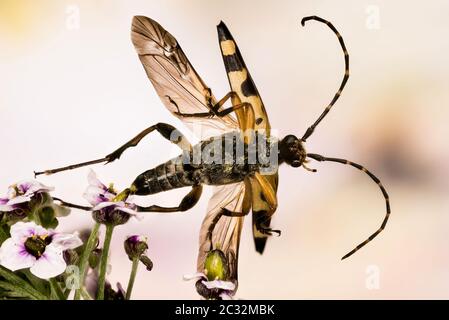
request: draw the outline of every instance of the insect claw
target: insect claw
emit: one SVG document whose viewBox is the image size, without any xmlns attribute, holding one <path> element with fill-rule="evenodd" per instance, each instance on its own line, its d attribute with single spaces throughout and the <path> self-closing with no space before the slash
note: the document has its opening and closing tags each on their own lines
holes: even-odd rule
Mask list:
<svg viewBox="0 0 449 320">
<path fill-rule="evenodd" d="M 278 237 L 282 236 L 281 235 L 281 230 L 271 230 L 271 233 L 275 233 L 277 236 Z"/>
<path fill-rule="evenodd" d="M 269 228 L 263 228 L 259 230 L 261 233 L 272 236 L 274 234 L 276 234 L 278 237 L 281 236 L 281 230 L 277 230 Z"/>
</svg>

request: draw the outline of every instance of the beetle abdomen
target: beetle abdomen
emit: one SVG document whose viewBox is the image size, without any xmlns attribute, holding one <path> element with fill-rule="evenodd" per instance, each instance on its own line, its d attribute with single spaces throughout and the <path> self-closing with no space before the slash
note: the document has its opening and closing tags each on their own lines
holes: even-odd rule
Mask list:
<svg viewBox="0 0 449 320">
<path fill-rule="evenodd" d="M 137 188 L 135 194 L 140 195 L 148 195 L 183 187 L 194 185 L 194 182 L 189 178 L 190 174 L 184 170 L 181 157 L 177 157 L 157 166 L 154 168 L 144 172 L 137 177 L 133 183 L 133 186 Z"/>
</svg>

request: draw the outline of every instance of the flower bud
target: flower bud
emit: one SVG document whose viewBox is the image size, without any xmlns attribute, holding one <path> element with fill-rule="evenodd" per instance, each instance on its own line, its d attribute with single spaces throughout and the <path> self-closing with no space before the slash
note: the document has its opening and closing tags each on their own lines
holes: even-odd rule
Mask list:
<svg viewBox="0 0 449 320">
<path fill-rule="evenodd" d="M 88 261 L 90 268 L 94 269 L 97 268 L 100 262 L 101 255 L 102 253 L 102 249 L 97 249 L 94 249 L 89 256 Z"/>
<path fill-rule="evenodd" d="M 139 258 L 145 253 L 148 248 L 147 239 L 144 237 L 136 235 L 134 235 L 129 237 L 125 240 L 124 245 L 125 251 L 128 256 L 130 260 L 134 260 L 135 258 Z"/>
<path fill-rule="evenodd" d="M 74 250 L 73 249 L 69 249 L 64 251 L 63 252 L 63 257 L 67 265 L 77 265 L 78 261 L 79 261 L 79 257 L 78 253 Z"/>
<path fill-rule="evenodd" d="M 218 280 L 227 280 L 229 273 L 229 268 L 227 259 L 224 254 L 221 250 L 216 249 L 209 252 L 206 257 L 204 265 L 204 273 L 207 277 L 209 281 Z"/>
<path fill-rule="evenodd" d="M 137 206 L 133 203 L 129 202 L 128 196 L 130 195 L 131 191 L 130 189 L 126 189 L 119 193 L 114 189 L 113 185 L 107 186 L 97 179 L 96 174 L 92 171 L 88 175 L 89 185 L 84 194 L 84 196 L 89 203 L 93 206 L 92 213 L 93 219 L 99 223 L 111 226 L 115 226 L 123 224 L 129 220 L 131 216 L 136 216 L 137 212 L 136 210 Z"/>
<path fill-rule="evenodd" d="M 45 228 L 49 228 L 54 229 L 57 227 L 58 223 L 57 219 L 55 217 L 55 210 L 50 206 L 43 206 L 45 207 L 41 207 L 36 210 L 36 214 L 39 220 L 40 224 L 41 225 Z"/>
<path fill-rule="evenodd" d="M 131 216 L 129 213 L 119 210 L 112 206 L 110 207 L 106 207 L 100 210 L 93 211 L 92 215 L 94 220 L 99 223 L 107 225 L 111 225 L 115 226 L 119 225 L 124 224 L 129 220 Z"/>
<path fill-rule="evenodd" d="M 53 200 L 51 196 L 48 192 L 41 192 L 33 195 L 29 203 L 30 205 L 30 207 L 41 207 L 43 206 L 52 204 Z"/>
<path fill-rule="evenodd" d="M 0 211 L 5 212 L 6 219 L 9 223 L 18 221 L 28 217 L 38 220 L 40 219 L 33 217 L 36 210 L 42 207 L 51 205 L 53 201 L 49 193 L 54 188 L 47 187 L 36 181 L 24 181 L 19 183 L 11 185 L 8 189 L 7 196 L 5 197 L 0 197 Z"/>
</svg>

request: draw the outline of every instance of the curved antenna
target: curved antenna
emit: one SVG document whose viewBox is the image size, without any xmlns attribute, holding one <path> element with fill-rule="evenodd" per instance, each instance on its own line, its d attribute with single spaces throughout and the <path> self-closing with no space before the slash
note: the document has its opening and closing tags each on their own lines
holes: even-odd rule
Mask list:
<svg viewBox="0 0 449 320">
<path fill-rule="evenodd" d="M 380 227 L 371 235 L 364 241 L 358 245 L 351 251 L 342 257 L 342 261 L 347 258 L 363 247 L 377 236 L 380 232 L 384 230 L 390 215 L 391 211 L 388 193 L 378 178 L 373 174 L 365 168 L 359 164 L 349 161 L 345 159 L 325 157 L 317 154 L 308 153 L 307 156 L 315 160 L 320 162 L 324 161 L 335 162 L 344 164 L 349 165 L 358 169 L 366 173 L 379 187 L 385 199 L 386 205 L 386 214 L 382 223 Z"/>
<path fill-rule="evenodd" d="M 328 21 L 317 16 L 310 16 L 304 17 L 301 21 L 301 25 L 305 27 L 305 22 L 311 20 L 315 20 L 326 24 L 336 35 L 338 39 L 344 54 L 345 64 L 345 73 L 340 86 L 338 90 L 334 96 L 332 100 L 320 116 L 314 123 L 313 125 L 308 128 L 302 139 L 304 142 L 311 136 L 314 131 L 316 126 L 321 122 L 328 113 L 340 96 L 349 78 L 349 56 L 344 42 L 342 37 L 333 24 Z"/>
</svg>

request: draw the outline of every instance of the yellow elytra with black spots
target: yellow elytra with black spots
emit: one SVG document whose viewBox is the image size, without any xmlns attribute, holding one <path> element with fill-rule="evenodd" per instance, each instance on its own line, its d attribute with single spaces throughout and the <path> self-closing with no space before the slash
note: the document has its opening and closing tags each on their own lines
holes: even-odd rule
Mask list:
<svg viewBox="0 0 449 320">
<path fill-rule="evenodd" d="M 250 103 L 254 112 L 254 116 L 255 130 L 266 130 L 266 133 L 269 137 L 270 131 L 270 126 L 266 111 L 257 89 L 247 68 L 241 55 L 239 48 L 225 24 L 221 21 L 217 27 L 220 46 L 231 90 L 237 94 L 240 99 L 240 101 L 234 98 L 232 101 L 233 105 L 240 103 Z M 247 109 L 241 109 L 236 112 L 242 130 L 250 129 L 249 125 L 252 119 L 252 113 Z"/>
<path fill-rule="evenodd" d="M 244 108 L 236 111 L 237 116 L 241 130 L 244 132 L 248 129 L 253 129 L 257 131 L 263 131 L 268 137 L 270 134 L 270 125 L 264 105 L 252 78 L 248 70 L 238 47 L 234 39 L 225 24 L 221 21 L 217 28 L 221 51 L 231 90 L 238 95 L 238 99 L 232 98 L 233 105 L 241 103 L 250 103 L 254 112 L 254 120 L 252 111 Z M 269 228 L 272 216 L 276 210 L 277 204 L 276 194 L 278 183 L 278 172 L 273 174 L 267 175 L 259 175 L 257 179 L 252 179 L 251 188 L 252 199 L 253 225 L 253 236 L 255 243 L 256 250 L 261 254 L 264 250 L 268 236 L 259 231 L 260 227 Z M 273 195 L 271 200 L 269 195 Z"/>
</svg>

